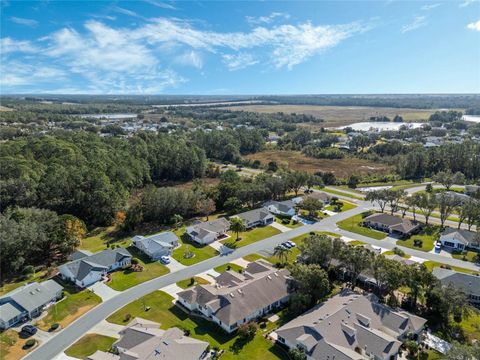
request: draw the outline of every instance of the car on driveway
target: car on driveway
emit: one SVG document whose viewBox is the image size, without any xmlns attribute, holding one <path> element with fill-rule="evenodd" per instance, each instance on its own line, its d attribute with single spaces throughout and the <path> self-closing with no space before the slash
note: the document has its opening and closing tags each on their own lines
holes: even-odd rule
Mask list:
<svg viewBox="0 0 480 360">
<path fill-rule="evenodd" d="M 160 258 L 160 262 L 164 264 L 170 264 L 170 262 L 171 262 L 169 257 L 167 256 L 161 256 Z"/>
<path fill-rule="evenodd" d="M 296 247 L 296 243 L 292 241 L 288 240 L 290 241 L 285 242 L 290 245 L 291 249 L 292 248 Z"/>
<path fill-rule="evenodd" d="M 440 241 L 438 241 L 435 243 L 435 247 L 434 248 L 436 253 L 440 253 L 442 244 Z"/>
<path fill-rule="evenodd" d="M 38 330 L 35 326 L 31 325 L 26 325 L 22 327 L 21 332 L 30 336 L 35 335 Z"/>
</svg>

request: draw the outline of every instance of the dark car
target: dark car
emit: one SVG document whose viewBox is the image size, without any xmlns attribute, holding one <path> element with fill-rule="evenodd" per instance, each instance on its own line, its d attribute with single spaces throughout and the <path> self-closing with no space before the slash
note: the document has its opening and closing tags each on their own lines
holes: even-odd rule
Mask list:
<svg viewBox="0 0 480 360">
<path fill-rule="evenodd" d="M 22 332 L 29 335 L 34 335 L 38 330 L 35 326 L 31 325 L 26 325 L 22 327 Z"/>
</svg>

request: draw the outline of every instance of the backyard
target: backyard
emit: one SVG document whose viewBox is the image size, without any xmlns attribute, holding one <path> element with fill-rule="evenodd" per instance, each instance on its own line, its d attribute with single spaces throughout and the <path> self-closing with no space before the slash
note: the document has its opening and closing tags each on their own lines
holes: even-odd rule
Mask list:
<svg viewBox="0 0 480 360">
<path fill-rule="evenodd" d="M 384 239 L 387 235 L 386 233 L 365 227 L 362 225 L 363 219 L 362 214 L 358 214 L 356 215 L 341 221 L 337 222 L 337 226 L 342 230 L 349 231 L 355 233 L 375 239 L 380 240 Z"/>
<path fill-rule="evenodd" d="M 242 247 L 258 241 L 281 233 L 279 230 L 271 226 L 266 226 L 262 227 L 257 227 L 247 231 L 238 233 L 240 239 L 236 242 L 237 234 L 233 232 L 229 232 L 230 238 L 229 238 L 220 242 L 225 245 L 234 248 Z"/>
<path fill-rule="evenodd" d="M 283 218 L 276 216 L 275 217 L 275 222 L 276 222 L 285 226 L 292 229 L 295 228 L 303 226 L 304 225 L 300 222 L 295 222 L 292 220 L 288 218 Z"/>
<path fill-rule="evenodd" d="M 64 328 L 89 310 L 102 302 L 101 298 L 89 290 L 85 289 L 78 291 L 73 285 L 54 279 L 64 287 L 64 298 L 55 304 L 48 308 L 46 315 L 35 324 L 42 330 L 48 331 L 54 323 L 59 323 L 62 328 Z"/>
<path fill-rule="evenodd" d="M 221 358 L 249 359 L 255 359 L 260 357 L 267 360 L 272 359 L 288 359 L 285 353 L 280 348 L 264 338 L 259 331 L 253 340 L 245 344 L 239 341 L 236 334 L 229 334 L 225 332 L 215 324 L 204 319 L 190 316 L 177 306 L 172 303 L 173 297 L 161 291 L 155 291 L 127 305 L 109 317 L 106 321 L 122 325 L 126 324 L 126 315 L 130 314 L 131 318 L 138 317 L 146 318 L 152 321 L 159 322 L 162 329 L 167 329 L 171 327 L 177 327 L 190 332 L 190 336 L 205 341 L 209 342 L 212 347 L 218 347 L 227 351 Z M 150 310 L 144 311 L 145 307 L 150 307 Z"/>
<path fill-rule="evenodd" d="M 79 340 L 67 349 L 65 350 L 65 354 L 69 356 L 81 359 L 85 359 L 94 353 L 98 350 L 107 352 L 111 347 L 116 340 L 115 338 L 97 334 L 86 334 Z"/>
<path fill-rule="evenodd" d="M 169 273 L 169 269 L 158 261 L 152 261 L 149 259 L 141 252 L 130 246 L 127 250 L 131 253 L 134 258 L 138 259 L 138 265 L 143 267 L 143 271 L 134 271 L 133 268 L 129 268 L 111 273 L 111 280 L 108 284 L 111 288 L 118 291 L 122 291 L 141 283 L 166 274 Z"/>
</svg>

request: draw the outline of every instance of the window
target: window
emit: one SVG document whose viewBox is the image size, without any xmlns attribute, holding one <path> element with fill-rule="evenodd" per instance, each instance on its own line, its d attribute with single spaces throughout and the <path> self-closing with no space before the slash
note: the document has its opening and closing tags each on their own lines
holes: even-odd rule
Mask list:
<svg viewBox="0 0 480 360">
<path fill-rule="evenodd" d="M 444 241 L 444 245 L 450 247 L 455 247 L 455 243 L 450 242 L 448 241 Z"/>
</svg>

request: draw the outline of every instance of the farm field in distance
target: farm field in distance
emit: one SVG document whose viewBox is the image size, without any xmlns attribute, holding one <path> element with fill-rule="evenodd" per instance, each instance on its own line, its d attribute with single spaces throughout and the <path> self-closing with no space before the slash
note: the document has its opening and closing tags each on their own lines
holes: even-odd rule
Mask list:
<svg viewBox="0 0 480 360">
<path fill-rule="evenodd" d="M 308 157 L 298 151 L 267 150 L 253 154 L 246 155 L 245 158 L 252 160 L 259 160 L 264 165 L 271 161 L 275 161 L 280 166 L 285 165 L 292 170 L 303 171 L 313 173 L 318 171 L 327 172 L 333 172 L 337 177 L 346 178 L 353 174 L 360 175 L 365 175 L 374 173 L 379 174 L 386 174 L 390 171 L 389 166 L 362 159 L 353 158 L 333 159 L 320 159 Z"/>
<path fill-rule="evenodd" d="M 278 112 L 304 114 L 310 115 L 324 119 L 324 122 L 319 124 L 308 124 L 309 126 L 320 127 L 338 127 L 347 125 L 358 122 L 368 121 L 371 116 L 386 116 L 392 119 L 395 115 L 399 115 L 403 117 L 405 121 L 427 121 L 430 115 L 434 113 L 436 109 L 421 109 L 401 108 L 379 107 L 336 106 L 300 105 L 246 105 L 225 107 L 221 108 L 236 111 L 248 111 L 262 113 L 274 113 Z"/>
</svg>

